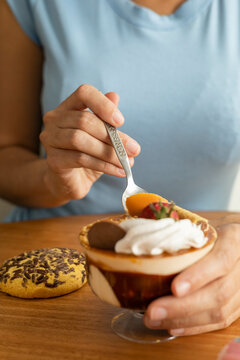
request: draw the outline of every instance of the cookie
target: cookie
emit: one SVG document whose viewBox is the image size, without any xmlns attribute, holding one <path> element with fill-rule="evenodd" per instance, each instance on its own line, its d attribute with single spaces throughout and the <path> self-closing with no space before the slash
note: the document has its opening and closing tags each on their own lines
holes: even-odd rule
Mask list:
<svg viewBox="0 0 240 360">
<path fill-rule="evenodd" d="M 0 291 L 4 292 L 10 295 L 22 298 L 46 298 L 60 296 L 71 292 L 78 289 L 84 285 L 86 281 L 86 263 L 84 255 L 73 249 L 63 248 L 50 248 L 48 249 L 40 249 L 26 252 L 5 261 L 0 270 Z"/>
</svg>

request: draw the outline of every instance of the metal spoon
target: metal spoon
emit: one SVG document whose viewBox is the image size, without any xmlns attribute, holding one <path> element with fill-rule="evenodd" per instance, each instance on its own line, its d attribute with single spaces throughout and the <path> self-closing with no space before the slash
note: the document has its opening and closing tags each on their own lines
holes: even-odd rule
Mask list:
<svg viewBox="0 0 240 360">
<path fill-rule="evenodd" d="M 125 211 L 128 212 L 128 210 L 126 206 L 126 199 L 130 196 L 139 193 L 144 193 L 148 192 L 136 185 L 133 179 L 132 173 L 127 154 L 119 135 L 117 129 L 111 125 L 105 122 L 104 123 L 111 141 L 119 160 L 125 172 L 127 181 L 127 186 L 122 196 L 122 204 Z"/>
</svg>

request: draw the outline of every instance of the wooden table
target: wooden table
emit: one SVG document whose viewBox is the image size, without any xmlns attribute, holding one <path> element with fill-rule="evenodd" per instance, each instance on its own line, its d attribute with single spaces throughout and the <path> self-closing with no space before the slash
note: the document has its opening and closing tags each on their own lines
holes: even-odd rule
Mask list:
<svg viewBox="0 0 240 360">
<path fill-rule="evenodd" d="M 110 324 L 112 318 L 120 310 L 100 301 L 91 291 L 87 284 L 82 289 L 61 297 L 49 299 L 26 300 L 16 298 L 0 293 L 0 360 L 48 360 L 79 359 L 83 360 L 134 359 L 195 360 L 202 359 L 206 360 L 215 359 L 221 348 L 233 338 L 240 336 L 240 319 L 227 329 L 197 336 L 178 338 L 166 343 L 150 345 L 138 344 L 124 340 L 114 334 L 111 329 Z M 46 247 L 64 247 L 79 249 L 78 234 L 82 226 L 103 216 L 80 216 L 5 224 L 0 224 L 0 264 L 6 259 L 25 251 Z M 211 219 L 223 217 L 224 213 L 202 213 Z M 235 214 L 236 218 L 240 219 L 240 214 Z"/>
</svg>

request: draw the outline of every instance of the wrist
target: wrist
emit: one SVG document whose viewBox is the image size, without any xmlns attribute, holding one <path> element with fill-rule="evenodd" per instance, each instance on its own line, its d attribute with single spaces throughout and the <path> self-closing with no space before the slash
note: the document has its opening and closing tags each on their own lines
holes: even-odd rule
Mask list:
<svg viewBox="0 0 240 360">
<path fill-rule="evenodd" d="M 43 182 L 44 186 L 49 194 L 49 203 L 51 203 L 52 204 L 48 207 L 54 207 L 63 205 L 69 202 L 71 199 L 63 184 L 59 180 L 59 176 L 52 171 L 49 167 L 47 167 L 43 175 Z"/>
</svg>

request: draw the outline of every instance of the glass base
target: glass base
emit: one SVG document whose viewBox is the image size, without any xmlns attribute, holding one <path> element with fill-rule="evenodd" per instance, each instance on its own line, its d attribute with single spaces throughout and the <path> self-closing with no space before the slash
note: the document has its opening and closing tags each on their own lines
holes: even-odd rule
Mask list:
<svg viewBox="0 0 240 360">
<path fill-rule="evenodd" d="M 127 340 L 139 343 L 159 343 L 168 341 L 172 340 L 177 337 L 169 335 L 168 330 L 155 330 L 149 329 L 144 325 L 143 320 L 144 313 L 127 310 L 119 314 L 112 319 L 111 327 L 114 332 L 119 336 Z"/>
</svg>

